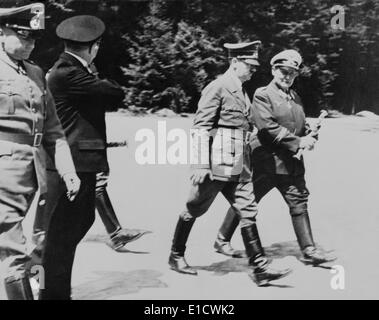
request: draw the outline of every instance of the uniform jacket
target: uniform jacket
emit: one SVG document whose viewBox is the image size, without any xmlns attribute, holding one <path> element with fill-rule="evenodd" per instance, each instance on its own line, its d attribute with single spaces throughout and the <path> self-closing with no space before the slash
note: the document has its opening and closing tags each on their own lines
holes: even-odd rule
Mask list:
<svg viewBox="0 0 379 320">
<path fill-rule="evenodd" d="M 257 89 L 254 96 L 252 109 L 254 121 L 259 131 L 258 136 L 259 140 L 255 141 L 256 145 L 252 146 L 253 154 L 254 170 L 259 170 L 263 167 L 266 172 L 274 174 L 286 174 L 297 175 L 304 174 L 304 165 L 302 157 L 300 160 L 293 157 L 299 149 L 300 138 L 306 134 L 308 130 L 301 100 L 294 90 L 290 90 L 288 94 L 284 92 L 272 81 L 268 86 Z"/>
<path fill-rule="evenodd" d="M 105 114 L 106 108 L 117 107 L 124 98 L 124 93 L 122 89 L 119 85 L 108 80 L 101 80 L 93 74 L 77 59 L 73 56 L 67 53 L 62 53 L 60 57 L 50 71 L 47 82 L 55 100 L 57 112 L 70 146 L 76 169 L 79 172 L 94 172 L 109 171 L 106 152 L 106 135 Z"/>
<path fill-rule="evenodd" d="M 46 192 L 46 170 L 44 149 L 51 158 L 55 160 L 57 169 L 61 176 L 70 172 L 75 172 L 69 148 L 61 125 L 56 113 L 54 103 L 50 92 L 46 89 L 44 73 L 35 63 L 23 61 L 24 68 L 20 69 L 4 52 L 0 50 L 0 177 L 0 190 L 18 193 L 31 193 L 36 190 L 38 184 L 42 192 Z M 42 134 L 41 146 L 32 146 L 13 142 L 1 137 L 1 135 L 29 135 L 33 137 L 37 134 Z"/>
<path fill-rule="evenodd" d="M 225 181 L 237 181 L 244 182 L 251 181 L 251 170 L 249 145 L 245 142 L 250 138 L 253 127 L 250 109 L 251 109 L 251 102 L 243 92 L 241 84 L 229 70 L 227 72 L 209 84 L 202 92 L 192 130 L 192 141 L 193 151 L 192 166 L 198 168 L 211 168 L 214 179 Z"/>
</svg>

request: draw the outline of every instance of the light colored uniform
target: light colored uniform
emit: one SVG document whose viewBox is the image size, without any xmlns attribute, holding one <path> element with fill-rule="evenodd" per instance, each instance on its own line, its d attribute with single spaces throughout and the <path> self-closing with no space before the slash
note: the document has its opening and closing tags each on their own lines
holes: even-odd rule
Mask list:
<svg viewBox="0 0 379 320">
<path fill-rule="evenodd" d="M 198 217 L 206 212 L 220 191 L 239 215 L 241 219 L 241 225 L 246 226 L 254 224 L 257 211 L 253 189 L 249 141 L 254 135 L 250 101 L 242 89 L 242 83 L 229 69 L 225 74 L 212 82 L 203 90 L 193 125 L 194 134 L 200 136 L 199 143 L 194 143 L 194 155 L 196 159 L 201 159 L 203 155 L 208 153 L 210 157 L 209 163 L 201 162 L 192 166 L 196 168 L 208 168 L 212 170 L 213 180 L 206 179 L 203 183 L 191 187 L 190 194 L 186 204 L 186 209 L 182 215 L 186 220 Z"/>
<path fill-rule="evenodd" d="M 39 186 L 41 193 L 46 192 L 45 156 L 42 148 L 44 148 L 49 156 L 54 159 L 60 175 L 75 172 L 70 150 L 56 112 L 51 93 L 46 89 L 43 71 L 37 65 L 23 60 L 23 66 L 18 65 L 9 58 L 1 49 L 0 51 L 0 186 L 0 258 L 5 268 L 5 277 L 21 278 L 25 271 L 25 263 L 29 258 L 26 251 L 26 240 L 24 236 L 21 223 L 33 200 L 35 193 Z"/>
</svg>

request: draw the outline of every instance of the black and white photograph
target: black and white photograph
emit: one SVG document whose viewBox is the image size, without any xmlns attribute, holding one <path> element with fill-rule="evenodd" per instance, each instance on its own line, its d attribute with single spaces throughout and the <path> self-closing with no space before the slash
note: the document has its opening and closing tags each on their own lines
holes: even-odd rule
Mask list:
<svg viewBox="0 0 379 320">
<path fill-rule="evenodd" d="M 198 318 L 202 316 L 235 315 L 240 301 L 249 300 L 377 300 L 379 281 L 379 136 L 379 1 L 373 0 L 261 0 L 0 0 L 0 300 L 139 300 L 136 319 L 163 318 Z"/>
</svg>

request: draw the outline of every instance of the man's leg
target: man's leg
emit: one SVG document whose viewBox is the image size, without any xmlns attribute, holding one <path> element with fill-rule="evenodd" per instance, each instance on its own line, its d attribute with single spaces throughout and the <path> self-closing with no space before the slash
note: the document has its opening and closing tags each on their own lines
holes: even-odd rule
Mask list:
<svg viewBox="0 0 379 320">
<path fill-rule="evenodd" d="M 205 213 L 213 202 L 218 193 L 223 187 L 225 183 L 220 181 L 206 179 L 203 183 L 191 187 L 189 198 L 186 204 L 186 208 L 179 217 L 175 230 L 169 260 L 169 264 L 172 269 L 178 272 L 193 275 L 197 275 L 197 271 L 190 267 L 185 260 L 184 255 L 188 238 L 193 225 L 197 217 L 198 217 Z"/>
<path fill-rule="evenodd" d="M 228 211 L 220 228 L 215 242 L 214 247 L 218 253 L 237 258 L 242 258 L 246 256 L 238 250 L 233 249 L 230 243 L 233 235 L 239 224 L 239 218 L 235 211 L 232 205 L 228 210 Z M 253 181 L 255 198 L 257 203 L 273 188 L 273 182 L 269 175 L 256 173 L 254 174 Z"/>
<path fill-rule="evenodd" d="M 277 179 L 278 183 L 277 187 L 288 205 L 294 230 L 300 247 L 303 253 L 303 257 L 302 261 L 307 264 L 317 265 L 335 260 L 335 257 L 329 256 L 323 253 L 318 249 L 316 247 L 313 238 L 311 226 L 308 211 L 308 200 L 309 192 L 306 186 L 305 180 L 303 175 L 299 176 L 282 175 L 278 175 Z"/>
<path fill-rule="evenodd" d="M 33 296 L 29 280 L 29 276 L 26 269 L 26 265 L 30 258 L 27 254 L 26 239 L 23 233 L 22 222 L 34 198 L 34 192 L 27 194 L 21 194 L 13 193 L 2 190 L 0 192 L 0 259 L 5 271 L 4 283 L 7 296 L 9 300 L 33 300 Z"/>
<path fill-rule="evenodd" d="M 102 220 L 107 232 L 110 236 L 111 240 L 110 244 L 111 248 L 117 251 L 123 247 L 128 243 L 137 240 L 145 234 L 150 232 L 146 230 L 132 229 L 122 228 L 114 210 L 108 194 L 106 188 L 108 183 L 109 173 L 107 172 L 102 172 L 96 174 L 96 208 Z"/>
<path fill-rule="evenodd" d="M 46 237 L 46 241 L 45 250 L 43 256 L 43 266 L 45 273 L 45 280 L 44 289 L 40 289 L 40 300 L 67 300 L 71 298 L 71 276 L 76 248 L 79 243 L 93 224 L 95 216 L 95 191 L 96 177 L 94 173 L 78 173 L 81 183 L 80 191 L 74 201 L 69 201 L 66 196 L 65 188 L 63 182 L 60 183 L 60 196 L 56 206 L 52 214 Z M 49 179 L 60 179 L 57 173 L 53 176 L 49 172 Z M 48 204 L 50 200 L 48 196 L 47 200 Z"/>
<path fill-rule="evenodd" d="M 42 257 L 45 245 L 46 239 L 46 235 L 47 231 L 50 221 L 53 210 L 54 211 L 58 201 L 61 195 L 64 191 L 61 186 L 62 184 L 60 177 L 54 174 L 49 174 L 54 171 L 48 171 L 47 175 L 48 179 L 49 188 L 48 193 L 42 194 L 39 197 L 37 204 L 36 213 L 33 228 L 32 241 L 36 247 L 31 254 L 31 259 L 30 263 L 28 267 L 30 269 L 34 265 L 38 265 L 42 264 Z"/>
<path fill-rule="evenodd" d="M 255 199 L 252 181 L 247 183 L 228 183 L 222 192 L 240 218 L 241 232 L 247 255 L 249 259 L 249 264 L 252 268 L 251 276 L 258 286 L 262 286 L 267 284 L 271 281 L 281 278 L 289 274 L 291 271 L 290 269 L 278 270 L 271 268 L 261 243 L 256 223 L 257 205 Z"/>
</svg>

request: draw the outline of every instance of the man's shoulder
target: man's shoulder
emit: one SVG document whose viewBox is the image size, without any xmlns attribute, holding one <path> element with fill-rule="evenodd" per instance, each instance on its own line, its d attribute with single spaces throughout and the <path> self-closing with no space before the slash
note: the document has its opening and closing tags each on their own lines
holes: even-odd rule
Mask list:
<svg viewBox="0 0 379 320">
<path fill-rule="evenodd" d="M 256 89 L 254 96 L 257 97 L 268 97 L 270 94 L 269 86 L 262 86 L 264 87 L 260 87 Z"/>
<path fill-rule="evenodd" d="M 228 85 L 228 79 L 225 74 L 222 74 L 217 77 L 209 83 L 206 86 L 203 90 L 203 94 L 204 93 L 211 91 L 217 91 L 227 87 Z"/>
<path fill-rule="evenodd" d="M 81 69 L 78 66 L 65 59 L 59 58 L 55 63 L 48 73 L 49 74 L 48 78 L 49 80 L 65 78 L 69 76 L 69 75 L 77 72 Z"/>
</svg>

